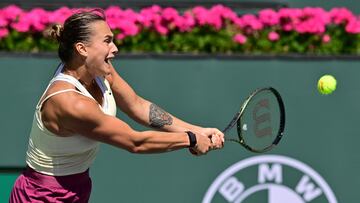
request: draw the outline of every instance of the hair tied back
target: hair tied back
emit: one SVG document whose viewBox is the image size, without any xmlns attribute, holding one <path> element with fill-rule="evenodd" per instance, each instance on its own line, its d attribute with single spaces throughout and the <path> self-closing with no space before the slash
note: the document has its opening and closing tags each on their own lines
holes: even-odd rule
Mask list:
<svg viewBox="0 0 360 203">
<path fill-rule="evenodd" d="M 50 37 L 57 40 L 59 43 L 61 40 L 62 35 L 63 31 L 63 26 L 60 24 L 54 24 L 49 31 L 49 37 Z"/>
</svg>

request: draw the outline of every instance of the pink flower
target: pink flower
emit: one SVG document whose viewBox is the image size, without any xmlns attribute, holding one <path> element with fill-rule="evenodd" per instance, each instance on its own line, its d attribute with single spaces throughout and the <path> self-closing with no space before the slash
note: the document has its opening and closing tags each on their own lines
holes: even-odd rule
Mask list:
<svg viewBox="0 0 360 203">
<path fill-rule="evenodd" d="M 140 12 L 140 17 L 139 15 L 138 20 L 141 24 L 142 25 L 147 28 L 150 27 L 151 27 L 153 18 L 153 13 L 151 13 L 149 9 L 142 9 Z"/>
<path fill-rule="evenodd" d="M 133 36 L 137 35 L 140 31 L 139 27 L 137 25 L 139 18 L 139 14 L 135 12 L 131 9 L 122 10 L 120 7 L 113 6 L 106 9 L 105 14 L 107 18 L 107 22 L 110 28 L 114 30 L 115 29 L 119 29 L 122 33 L 123 37 L 129 36 Z"/>
<path fill-rule="evenodd" d="M 44 10 L 39 8 L 35 8 L 31 10 L 32 11 L 22 13 L 18 16 L 17 20 L 11 23 L 11 27 L 18 31 L 19 32 L 23 32 L 34 31 L 39 32 L 43 31 L 48 23 L 48 13 Z"/>
<path fill-rule="evenodd" d="M 331 41 L 331 38 L 328 34 L 324 34 L 326 35 L 323 35 L 322 40 L 322 42 L 327 43 Z"/>
<path fill-rule="evenodd" d="M 195 20 L 193 16 L 190 12 L 185 12 L 183 16 L 180 16 L 174 19 L 174 22 L 175 26 L 179 28 L 180 32 L 186 32 L 191 31 L 191 30 L 195 25 Z"/>
<path fill-rule="evenodd" d="M 330 10 L 329 15 L 333 22 L 336 24 L 346 23 L 355 18 L 356 18 L 352 12 L 346 8 L 334 8 Z"/>
<path fill-rule="evenodd" d="M 0 10 L 0 27 L 4 27 L 8 25 L 8 21 L 4 18 L 6 17 L 2 15 Z"/>
<path fill-rule="evenodd" d="M 18 17 L 18 19 L 17 21 L 13 21 L 11 24 L 11 28 L 12 28 L 19 32 L 26 32 L 30 31 L 30 28 L 31 24 L 30 19 L 26 16 L 28 16 L 28 14 L 24 12 L 25 13 L 21 13 Z"/>
<path fill-rule="evenodd" d="M 291 20 L 295 20 L 300 18 L 303 14 L 303 10 L 299 8 L 281 8 L 278 12 L 279 17 L 282 18 L 289 18 Z"/>
<path fill-rule="evenodd" d="M 326 24 L 316 19 L 309 19 L 307 20 L 299 23 L 295 26 L 295 30 L 300 33 L 310 33 L 315 34 L 320 33 L 324 33 L 326 29 Z"/>
<path fill-rule="evenodd" d="M 4 28 L 0 28 L 0 39 L 6 37 L 9 33 L 8 29 Z"/>
<path fill-rule="evenodd" d="M 278 33 L 274 31 L 270 32 L 268 35 L 268 39 L 271 41 L 277 41 L 280 37 Z"/>
<path fill-rule="evenodd" d="M 209 15 L 209 14 L 208 10 L 204 7 L 200 6 L 197 6 L 193 8 L 192 11 L 194 15 L 196 20 L 197 20 L 198 24 L 202 26 L 206 24 L 207 23 L 207 19 Z"/>
<path fill-rule="evenodd" d="M 152 27 L 155 23 L 161 21 L 161 17 L 160 14 L 162 10 L 160 6 L 154 5 L 154 6 L 147 8 L 142 9 L 140 12 L 140 13 L 137 18 L 138 22 L 145 27 L 148 28 Z"/>
<path fill-rule="evenodd" d="M 23 10 L 15 5 L 10 5 L 2 9 L 4 17 L 7 19 L 12 20 L 16 20 L 16 19 L 20 14 L 24 12 Z"/>
<path fill-rule="evenodd" d="M 138 34 L 139 33 L 139 29 L 135 23 L 124 19 L 125 20 L 119 20 L 117 23 L 117 28 L 119 28 L 125 36 L 134 36 Z"/>
<path fill-rule="evenodd" d="M 105 14 L 107 21 L 108 24 L 111 29 L 117 29 L 117 22 L 120 17 L 120 16 L 122 12 L 121 8 L 117 6 L 110 6 L 105 10 Z"/>
<path fill-rule="evenodd" d="M 159 24 L 155 25 L 155 27 L 156 31 L 162 35 L 166 35 L 167 34 L 169 30 L 163 26 Z"/>
<path fill-rule="evenodd" d="M 26 32 L 30 31 L 30 24 L 26 22 L 19 22 L 11 24 L 11 27 L 17 31 L 20 32 Z"/>
<path fill-rule="evenodd" d="M 216 5 L 214 6 L 213 6 L 211 10 L 219 14 L 222 18 L 231 20 L 232 22 L 237 16 L 237 14 L 229 8 L 222 5 Z"/>
<path fill-rule="evenodd" d="M 131 9 L 127 9 L 125 10 L 121 13 L 120 18 L 123 18 L 129 21 L 133 22 L 137 21 L 138 18 L 138 14 L 133 10 Z"/>
<path fill-rule="evenodd" d="M 221 16 L 217 15 L 211 15 L 210 17 L 209 15 L 208 21 L 207 23 L 212 26 L 217 30 L 220 30 L 222 26 L 222 21 Z"/>
<path fill-rule="evenodd" d="M 303 16 L 300 18 L 309 19 L 314 19 L 320 22 L 320 23 L 327 24 L 331 22 L 331 19 L 329 13 L 324 10 L 323 8 L 317 7 L 305 7 L 303 10 Z"/>
<path fill-rule="evenodd" d="M 345 28 L 346 32 L 353 34 L 359 34 L 360 32 L 360 21 L 354 18 L 355 19 L 351 19 L 348 23 Z"/>
<path fill-rule="evenodd" d="M 72 14 L 73 14 L 73 11 L 67 7 L 62 7 L 58 9 L 52 12 L 52 13 L 49 17 L 49 23 L 58 23 L 63 24 L 68 17 Z"/>
<path fill-rule="evenodd" d="M 200 26 L 209 25 L 213 27 L 218 30 L 221 29 L 221 28 L 223 24 L 222 15 L 223 7 L 218 5 L 213 7 L 209 10 L 201 6 L 194 7 L 192 11 L 195 17 L 195 18 Z"/>
<path fill-rule="evenodd" d="M 246 14 L 241 17 L 243 25 L 242 26 L 251 28 L 253 30 L 259 30 L 263 29 L 263 23 L 261 23 L 255 15 L 251 14 Z"/>
<path fill-rule="evenodd" d="M 272 9 L 264 9 L 259 12 L 259 20 L 263 23 L 269 26 L 271 26 L 275 25 L 279 23 L 279 15 Z"/>
<path fill-rule="evenodd" d="M 33 8 L 26 16 L 27 20 L 31 25 L 32 28 L 36 31 L 40 32 L 44 30 L 49 21 L 48 16 L 48 12 L 41 8 Z"/>
<path fill-rule="evenodd" d="M 233 38 L 234 41 L 240 44 L 245 44 L 247 41 L 247 37 L 242 34 L 236 34 Z"/>
<path fill-rule="evenodd" d="M 107 18 L 107 23 L 112 31 L 113 30 L 114 30 L 118 28 L 117 25 L 117 19 L 111 18 Z"/>
<path fill-rule="evenodd" d="M 246 25 L 244 21 L 241 17 L 235 17 L 237 18 L 233 19 L 233 23 L 240 28 L 245 28 Z"/>
<path fill-rule="evenodd" d="M 125 37 L 125 35 L 121 33 L 119 34 L 118 34 L 114 37 L 118 40 L 123 40 Z"/>
<path fill-rule="evenodd" d="M 292 31 L 295 27 L 301 20 L 300 20 L 303 13 L 302 9 L 292 8 L 283 8 L 278 11 L 279 21 L 281 28 L 285 31 Z"/>
<path fill-rule="evenodd" d="M 289 24 L 284 24 L 283 26 L 282 24 L 282 29 L 285 31 L 292 31 L 293 29 L 293 25 Z"/>
<path fill-rule="evenodd" d="M 112 6 L 108 7 L 105 11 L 105 15 L 107 19 L 109 18 L 113 18 L 111 19 L 119 17 L 119 15 L 122 11 L 120 7 L 116 6 Z"/>
<path fill-rule="evenodd" d="M 179 15 L 178 11 L 173 8 L 172 8 L 168 7 L 170 8 L 165 8 L 162 13 L 162 16 L 165 20 L 170 21 L 171 21 L 179 17 Z"/>
<path fill-rule="evenodd" d="M 150 7 L 150 9 L 153 13 L 157 13 L 161 12 L 162 8 L 161 7 L 157 5 L 154 5 Z"/>
</svg>

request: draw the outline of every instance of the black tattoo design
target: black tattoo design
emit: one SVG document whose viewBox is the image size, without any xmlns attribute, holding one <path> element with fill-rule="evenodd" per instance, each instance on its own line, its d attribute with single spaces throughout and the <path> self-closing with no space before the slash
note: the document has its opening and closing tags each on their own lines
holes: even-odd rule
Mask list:
<svg viewBox="0 0 360 203">
<path fill-rule="evenodd" d="M 150 106 L 150 110 L 149 115 L 150 126 L 156 128 L 160 128 L 164 126 L 165 125 L 171 125 L 173 121 L 173 118 L 166 112 L 155 104 L 151 104 Z"/>
</svg>

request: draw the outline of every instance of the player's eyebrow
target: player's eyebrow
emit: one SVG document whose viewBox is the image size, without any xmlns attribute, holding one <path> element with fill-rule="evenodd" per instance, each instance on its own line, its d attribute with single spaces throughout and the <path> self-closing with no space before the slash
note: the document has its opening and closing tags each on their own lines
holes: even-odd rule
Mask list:
<svg viewBox="0 0 360 203">
<path fill-rule="evenodd" d="M 106 34 L 104 38 L 106 39 L 110 39 L 112 42 L 114 35 L 110 34 L 112 35 L 108 34 L 107 35 Z"/>
</svg>

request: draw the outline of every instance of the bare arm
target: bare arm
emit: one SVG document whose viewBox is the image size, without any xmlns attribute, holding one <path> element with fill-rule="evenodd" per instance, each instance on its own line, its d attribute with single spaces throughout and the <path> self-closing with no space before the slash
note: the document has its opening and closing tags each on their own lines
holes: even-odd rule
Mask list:
<svg viewBox="0 0 360 203">
<path fill-rule="evenodd" d="M 71 97 L 67 96 L 60 99 L 62 103 L 62 108 L 59 114 L 60 128 L 65 128 L 70 132 L 80 134 L 87 137 L 122 148 L 134 153 L 155 153 L 166 152 L 188 147 L 190 145 L 188 135 L 184 132 L 173 133 L 153 131 L 146 131 L 140 132 L 133 129 L 124 122 L 115 117 L 106 115 L 101 111 L 96 102 L 81 95 L 72 95 Z M 197 145 L 195 149 L 199 154 L 203 154 L 212 148 L 216 147 L 210 140 L 208 137 L 200 136 L 196 136 L 197 140 Z"/>
</svg>

